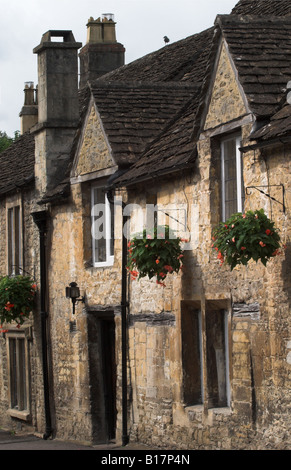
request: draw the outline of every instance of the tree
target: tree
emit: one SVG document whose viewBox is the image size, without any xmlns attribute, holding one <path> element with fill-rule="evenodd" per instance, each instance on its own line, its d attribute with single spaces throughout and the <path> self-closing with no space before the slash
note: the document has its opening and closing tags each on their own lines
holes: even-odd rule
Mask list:
<svg viewBox="0 0 291 470">
<path fill-rule="evenodd" d="M 0 152 L 1 152 L 7 149 L 19 136 L 20 135 L 19 131 L 15 131 L 14 134 L 14 138 L 9 137 L 5 131 L 4 132 L 0 131 Z"/>
</svg>

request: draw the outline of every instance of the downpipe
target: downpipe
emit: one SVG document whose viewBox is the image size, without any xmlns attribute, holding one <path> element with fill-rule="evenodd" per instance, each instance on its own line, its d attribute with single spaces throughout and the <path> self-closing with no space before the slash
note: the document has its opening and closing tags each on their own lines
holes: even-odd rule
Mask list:
<svg viewBox="0 0 291 470">
<path fill-rule="evenodd" d="M 44 395 L 45 417 L 46 426 L 44 435 L 42 439 L 47 440 L 52 434 L 52 429 L 49 394 L 49 379 L 48 356 L 47 327 L 46 297 L 46 292 L 47 288 L 46 283 L 46 254 L 45 241 L 47 230 L 47 218 L 48 216 L 47 211 L 39 211 L 31 214 L 36 225 L 37 225 L 39 232 L 39 240 L 40 244 L 39 248 L 40 260 L 40 311 L 41 329 L 42 351 L 43 379 Z"/>
<path fill-rule="evenodd" d="M 113 191 L 109 187 L 106 192 L 108 200 L 111 204 L 120 204 L 122 208 L 122 257 L 121 280 L 121 337 L 122 369 L 122 446 L 126 446 L 129 442 L 127 418 L 128 412 L 128 407 L 127 392 L 128 388 L 127 379 L 127 310 L 128 306 L 127 295 L 127 239 L 124 230 L 126 223 L 130 217 L 124 214 L 125 203 L 121 201 L 114 201 Z"/>
<path fill-rule="evenodd" d="M 128 444 L 129 440 L 127 422 L 128 407 L 127 398 L 127 391 L 128 387 L 127 382 L 127 309 L 128 305 L 127 298 L 127 268 L 126 270 L 127 262 L 127 239 L 124 233 L 124 228 L 129 217 L 124 215 L 122 216 L 123 220 L 122 227 L 123 232 L 122 241 L 122 288 L 121 311 L 122 333 L 122 445 L 125 446 Z"/>
</svg>

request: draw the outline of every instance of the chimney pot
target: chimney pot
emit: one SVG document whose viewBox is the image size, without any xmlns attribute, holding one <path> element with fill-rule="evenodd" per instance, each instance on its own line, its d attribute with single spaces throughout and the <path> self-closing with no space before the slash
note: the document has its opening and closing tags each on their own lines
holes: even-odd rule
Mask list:
<svg viewBox="0 0 291 470">
<path fill-rule="evenodd" d="M 25 82 L 24 87 L 24 105 L 35 105 L 36 103 L 35 95 L 34 82 Z"/>
<path fill-rule="evenodd" d="M 103 13 L 102 16 L 102 20 L 103 22 L 108 21 L 114 21 L 114 14 L 110 13 Z"/>
<path fill-rule="evenodd" d="M 38 120 L 37 92 L 37 91 L 34 87 L 34 82 L 25 82 L 24 87 L 24 104 L 19 115 L 20 116 L 20 120 L 21 134 L 23 134 L 29 130 L 37 124 Z"/>
<path fill-rule="evenodd" d="M 125 49 L 123 45 L 117 42 L 116 37 L 114 17 L 113 13 L 105 13 L 94 21 L 94 17 L 90 17 L 87 24 L 87 40 L 86 44 L 81 50 L 79 54 L 80 62 L 80 88 L 86 85 L 87 81 L 92 81 L 109 72 L 124 65 L 124 61 Z"/>
<path fill-rule="evenodd" d="M 89 18 L 87 26 L 87 44 L 91 44 L 93 43 L 98 44 L 102 44 L 107 43 L 112 44 L 117 42 L 116 39 L 115 27 L 116 23 L 114 21 L 114 14 L 110 13 L 105 13 L 95 21 L 92 16 Z"/>
</svg>

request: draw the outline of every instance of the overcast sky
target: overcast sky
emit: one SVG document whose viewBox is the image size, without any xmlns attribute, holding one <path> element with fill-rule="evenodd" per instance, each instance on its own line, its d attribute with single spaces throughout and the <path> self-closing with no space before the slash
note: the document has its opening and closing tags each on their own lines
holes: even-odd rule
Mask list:
<svg viewBox="0 0 291 470">
<path fill-rule="evenodd" d="M 104 13 L 113 13 L 116 24 L 116 31 L 117 41 L 123 44 L 126 49 L 125 62 L 128 63 L 149 53 L 164 47 L 163 37 L 167 35 L 172 43 L 201 31 L 213 25 L 217 14 L 229 14 L 239 0 L 58 0 L 9 0 L 5 2 L 0 0 L 1 5 L 0 22 L 0 131 L 6 131 L 9 136 L 13 137 L 15 131 L 20 129 L 20 121 L 19 114 L 24 101 L 24 83 L 31 80 L 37 85 L 37 63 L 36 56 L 32 51 L 40 42 L 43 33 L 50 29 L 67 29 L 72 30 L 76 41 L 81 42 L 84 46 L 86 42 L 86 24 L 91 15 L 95 20 Z"/>
</svg>

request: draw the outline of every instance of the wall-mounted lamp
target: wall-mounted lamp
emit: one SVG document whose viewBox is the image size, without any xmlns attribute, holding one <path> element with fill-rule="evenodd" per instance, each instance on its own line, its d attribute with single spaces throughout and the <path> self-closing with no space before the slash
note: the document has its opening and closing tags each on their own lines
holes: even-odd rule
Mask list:
<svg viewBox="0 0 291 470">
<path fill-rule="evenodd" d="M 67 298 L 71 298 L 73 306 L 73 314 L 75 314 L 75 306 L 76 302 L 80 301 L 84 303 L 85 303 L 85 298 L 84 296 L 80 297 L 80 290 L 76 282 L 71 282 L 69 285 L 69 287 L 66 287 L 66 296 Z"/>
</svg>

